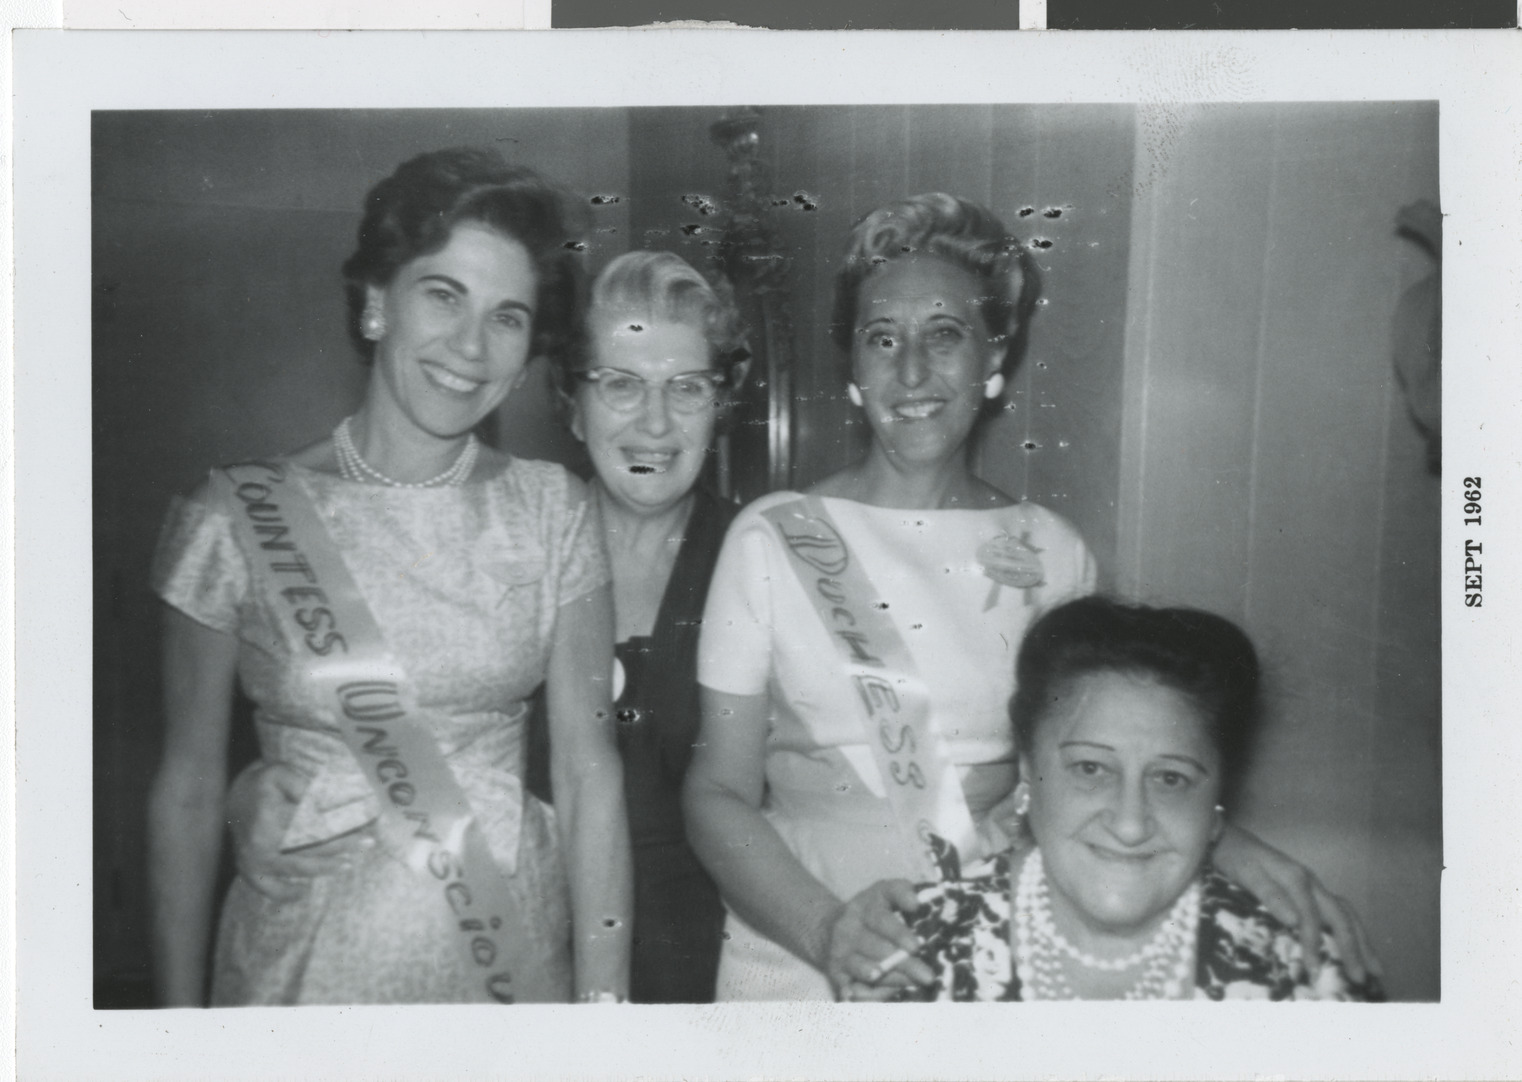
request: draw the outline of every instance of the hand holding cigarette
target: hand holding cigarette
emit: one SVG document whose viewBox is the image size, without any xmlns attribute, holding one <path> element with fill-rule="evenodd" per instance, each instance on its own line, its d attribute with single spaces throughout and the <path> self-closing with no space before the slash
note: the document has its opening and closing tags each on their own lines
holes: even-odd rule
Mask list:
<svg viewBox="0 0 1522 1082">
<path fill-rule="evenodd" d="M 903 948 L 899 948 L 879 962 L 869 975 L 869 983 L 875 983 L 894 970 L 913 956 L 912 952 Z"/>
<path fill-rule="evenodd" d="M 904 918 L 920 905 L 913 884 L 903 878 L 876 882 L 849 900 L 836 912 L 828 928 L 826 949 L 822 967 L 840 999 L 879 998 L 919 985 L 928 985 L 935 980 L 934 970 L 914 954 L 921 945 Z"/>
</svg>

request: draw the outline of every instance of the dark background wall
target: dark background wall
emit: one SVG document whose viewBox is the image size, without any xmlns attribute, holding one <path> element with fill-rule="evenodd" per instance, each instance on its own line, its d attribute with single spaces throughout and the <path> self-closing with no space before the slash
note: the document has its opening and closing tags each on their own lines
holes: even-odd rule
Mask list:
<svg viewBox="0 0 1522 1082">
<path fill-rule="evenodd" d="M 794 336 L 801 363 L 795 378 L 796 484 L 804 487 L 852 461 L 865 447 L 865 428 L 846 397 L 844 364 L 828 338 L 832 288 L 842 237 L 853 223 L 878 205 L 914 193 L 941 189 L 990 206 L 1025 240 L 1051 245 L 1031 249 L 1048 284 L 1013 391 L 1011 408 L 983 429 L 978 458 L 983 474 L 1002 488 L 1061 510 L 1078 524 L 1105 568 L 1113 565 L 1120 428 L 1120 369 L 1125 321 L 1134 119 L 1129 106 L 879 106 L 832 109 L 768 107 L 763 119 L 763 150 L 781 206 L 772 218 L 792 257 Z M 631 232 L 640 245 L 672 248 L 696 263 L 706 259 L 717 235 L 712 222 L 684 194 L 723 200 L 728 164 L 707 133 L 724 109 L 635 109 L 631 114 Z M 1084 439 L 1067 438 L 1081 427 Z"/>
<path fill-rule="evenodd" d="M 771 218 L 790 251 L 797 354 L 795 484 L 806 485 L 850 460 L 863 441 L 826 328 L 836 248 L 848 224 L 877 204 L 918 190 L 945 189 L 989 204 L 1029 242 L 1044 274 L 1044 297 L 1008 409 L 982 431 L 978 468 L 997 485 L 1067 514 L 1091 542 L 1110 586 L 1157 600 L 1203 604 L 1244 620 L 1266 650 L 1279 696 L 1238 819 L 1312 864 L 1366 916 L 1399 997 L 1438 996 L 1439 739 L 1436 480 L 1426 473 L 1388 361 L 1394 299 L 1422 268 L 1392 228 L 1400 204 L 1436 195 L 1436 109 L 1423 106 L 1259 106 L 1156 113 L 1123 105 L 765 108 L 761 144 L 781 206 Z M 349 251 L 364 189 L 412 152 L 482 142 L 571 185 L 586 209 L 589 270 L 629 247 L 671 247 L 701 266 L 711 252 L 716 218 L 694 208 L 724 198 L 728 163 L 707 134 L 722 108 L 96 115 L 95 130 L 96 955 L 102 1005 L 141 994 L 147 975 L 142 826 L 145 784 L 158 754 L 157 607 L 144 585 L 154 536 L 171 492 L 189 488 L 210 464 L 295 447 L 326 434 L 356 404 L 364 376 L 345 340 L 338 266 Z M 542 374 L 503 409 L 498 434 L 514 452 L 573 461 L 577 449 L 554 422 Z"/>
<path fill-rule="evenodd" d="M 322 437 L 358 405 L 366 374 L 348 341 L 340 266 L 352 249 L 364 192 L 406 157 L 445 145 L 491 145 L 553 177 L 572 180 L 588 217 L 588 264 L 594 268 L 624 248 L 626 203 L 591 203 L 590 195 L 627 189 L 627 119 L 621 111 L 463 111 L 156 113 L 96 114 L 93 129 L 95 692 L 95 895 L 97 976 L 103 998 L 144 996 L 148 969 L 143 869 L 145 796 L 159 750 L 158 601 L 147 590 L 149 557 L 171 494 L 191 489 L 211 465 L 290 450 Z M 542 370 L 504 409 L 498 426 L 504 445 L 535 457 L 569 457 L 576 446 L 555 420 Z M 251 735 L 243 726 L 232 754 L 250 755 Z"/>
</svg>

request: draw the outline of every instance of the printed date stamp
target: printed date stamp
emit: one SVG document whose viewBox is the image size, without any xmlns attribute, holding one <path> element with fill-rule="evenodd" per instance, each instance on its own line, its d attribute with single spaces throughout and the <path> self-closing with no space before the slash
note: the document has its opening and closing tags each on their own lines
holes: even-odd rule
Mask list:
<svg viewBox="0 0 1522 1082">
<path fill-rule="evenodd" d="M 1483 555 L 1483 543 L 1476 537 L 1466 536 L 1464 543 L 1465 558 L 1464 563 L 1464 577 L 1465 607 L 1483 608 L 1482 577 L 1482 565 L 1479 558 Z M 1464 492 L 1464 522 L 1466 529 L 1482 527 L 1482 478 L 1477 476 L 1463 478 Z"/>
</svg>

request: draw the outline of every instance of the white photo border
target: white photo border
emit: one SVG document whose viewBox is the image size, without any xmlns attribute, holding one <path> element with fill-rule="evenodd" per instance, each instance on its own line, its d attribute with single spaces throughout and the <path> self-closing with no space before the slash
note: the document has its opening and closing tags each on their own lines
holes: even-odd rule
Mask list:
<svg viewBox="0 0 1522 1082">
<path fill-rule="evenodd" d="M 503 1078 L 1506 1077 L 1522 1071 L 1515 1049 L 1522 906 L 1522 731 L 1508 693 L 1518 671 L 1512 626 L 1520 567 L 1503 546 L 1515 529 L 1522 306 L 1522 40 L 1513 32 L 1198 33 L 1178 34 L 799 33 L 639 30 L 512 33 L 20 32 L 15 37 L 17 684 L 18 1071 L 24 1078 Z M 1444 229 L 1445 412 L 1443 497 L 1444 849 L 1441 1004 L 1380 1006 L 1140 1005 L 909 1006 L 737 1004 L 692 1008 L 455 1007 L 256 1009 L 233 1011 L 93 1011 L 92 1000 L 90 669 L 90 111 L 98 109 L 386 108 L 903 102 L 922 103 L 1435 100 L 1440 103 L 1440 160 Z M 1483 472 L 1491 521 L 1484 610 L 1462 606 L 1459 479 Z"/>
</svg>

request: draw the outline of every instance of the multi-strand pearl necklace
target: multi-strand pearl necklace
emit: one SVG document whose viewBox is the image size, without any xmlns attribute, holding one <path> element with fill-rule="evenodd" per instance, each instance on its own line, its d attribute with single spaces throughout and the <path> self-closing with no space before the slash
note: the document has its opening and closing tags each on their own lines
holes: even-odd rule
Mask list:
<svg viewBox="0 0 1522 1082">
<path fill-rule="evenodd" d="M 419 482 L 406 482 L 395 480 L 371 466 L 360 454 L 353 440 L 350 428 L 351 418 L 345 418 L 334 431 L 333 436 L 340 472 L 345 479 L 358 482 L 377 482 L 391 487 L 417 488 L 452 487 L 463 485 L 473 472 L 479 453 L 480 445 L 473 432 L 468 436 L 464 447 L 452 465 L 435 477 Z"/>
<path fill-rule="evenodd" d="M 1014 900 L 1015 964 L 1025 1000 L 1078 998 L 1064 971 L 1064 957 L 1088 969 L 1109 973 L 1140 969 L 1136 979 L 1123 995 L 1125 999 L 1178 999 L 1192 996 L 1195 946 L 1200 907 L 1201 887 L 1197 880 L 1184 891 L 1149 942 L 1135 952 L 1119 959 L 1101 959 L 1079 949 L 1058 931 L 1052 914 L 1049 885 L 1039 849 L 1028 856 L 1017 880 Z"/>
</svg>

